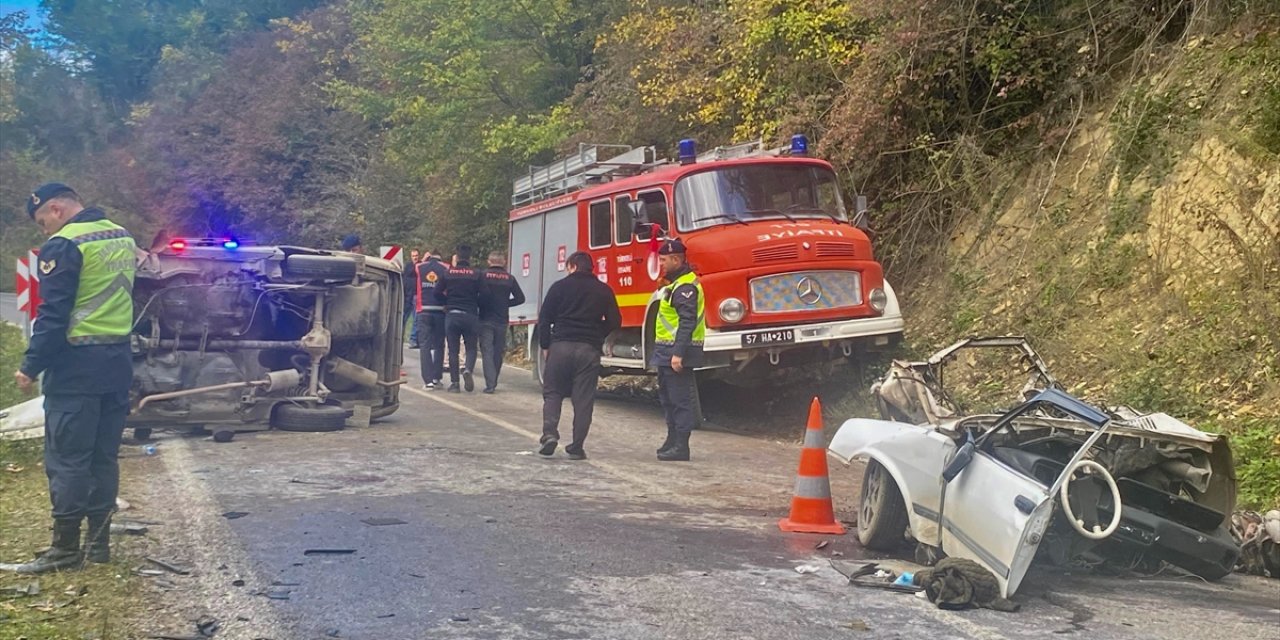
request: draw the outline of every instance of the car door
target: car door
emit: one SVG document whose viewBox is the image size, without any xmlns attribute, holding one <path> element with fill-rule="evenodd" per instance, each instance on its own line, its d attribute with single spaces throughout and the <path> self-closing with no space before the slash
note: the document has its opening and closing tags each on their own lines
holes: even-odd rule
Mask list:
<svg viewBox="0 0 1280 640">
<path fill-rule="evenodd" d="M 1036 480 L 1023 475 L 983 452 L 977 452 L 970 463 L 943 490 L 941 516 L 942 548 L 947 555 L 971 559 L 984 566 L 996 576 L 1005 598 L 1016 591 L 1030 564 L 1052 516 L 1056 503 L 1048 488 Z"/>
<path fill-rule="evenodd" d="M 949 555 L 968 558 L 982 564 L 996 576 L 1005 598 L 1016 591 L 1027 571 L 1052 517 L 1060 490 L 1074 467 L 1106 432 L 1110 420 L 1106 414 L 1060 390 L 1051 388 L 1003 416 L 987 434 L 959 449 L 943 474 L 944 484 L 940 514 L 942 529 L 943 551 Z M 1050 487 L 1005 465 L 984 449 L 996 432 L 1012 425 L 1016 419 L 1039 406 L 1047 406 L 1069 415 L 1095 429 L 1071 458 L 1060 475 Z"/>
</svg>

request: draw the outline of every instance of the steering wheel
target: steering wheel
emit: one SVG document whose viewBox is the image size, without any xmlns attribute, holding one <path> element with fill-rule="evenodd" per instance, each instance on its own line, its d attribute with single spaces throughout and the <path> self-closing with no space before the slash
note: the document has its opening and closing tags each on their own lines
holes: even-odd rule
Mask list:
<svg viewBox="0 0 1280 640">
<path fill-rule="evenodd" d="M 1106 468 L 1093 460 L 1081 459 L 1074 464 L 1068 471 L 1060 490 L 1060 499 L 1063 511 L 1071 525 L 1080 535 L 1093 540 L 1103 540 L 1114 533 L 1121 521 L 1121 498 L 1116 482 Z M 1110 524 L 1103 530 L 1095 523 L 1092 531 L 1086 529 L 1084 521 L 1076 516 L 1072 510 L 1069 497 L 1069 486 L 1077 471 L 1100 478 L 1110 489 L 1114 511 Z"/>
</svg>

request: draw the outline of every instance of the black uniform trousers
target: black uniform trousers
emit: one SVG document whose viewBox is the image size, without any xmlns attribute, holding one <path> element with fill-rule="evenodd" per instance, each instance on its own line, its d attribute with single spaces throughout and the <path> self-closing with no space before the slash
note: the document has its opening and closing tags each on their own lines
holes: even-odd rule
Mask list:
<svg viewBox="0 0 1280 640">
<path fill-rule="evenodd" d="M 416 322 L 418 337 L 420 364 L 420 370 L 424 383 L 429 383 L 443 379 L 443 370 L 445 353 L 446 331 L 445 311 L 440 310 L 417 312 Z"/>
<path fill-rule="evenodd" d="M 460 342 L 465 344 L 466 352 L 465 366 L 467 371 L 474 372 L 478 350 L 477 343 L 480 322 L 477 315 L 463 311 L 447 311 L 445 321 L 448 344 L 451 382 L 456 384 L 459 380 L 459 354 Z"/>
<path fill-rule="evenodd" d="M 595 398 L 601 367 L 601 348 L 587 343 L 560 341 L 551 343 L 543 374 L 543 442 L 551 438 L 559 440 L 558 424 L 560 419 L 563 400 L 567 397 L 571 398 L 574 411 L 572 443 L 565 448 L 570 453 L 581 451 L 591 425 Z"/>
<path fill-rule="evenodd" d="M 669 366 L 658 366 L 659 397 L 665 414 L 667 426 L 677 432 L 688 433 L 695 429 L 697 422 L 696 378 L 693 370 L 686 367 L 679 373 Z"/>
<path fill-rule="evenodd" d="M 507 323 L 481 321 L 479 339 L 486 388 L 491 389 L 496 388 L 499 376 L 503 363 L 507 345 L 506 335 Z"/>
<path fill-rule="evenodd" d="M 49 483 L 53 517 L 76 519 L 87 516 L 106 515 L 114 510 L 119 488 L 118 454 L 129 408 L 128 392 L 115 392 L 106 394 L 46 394 L 44 402 L 45 418 L 44 464 Z"/>
</svg>

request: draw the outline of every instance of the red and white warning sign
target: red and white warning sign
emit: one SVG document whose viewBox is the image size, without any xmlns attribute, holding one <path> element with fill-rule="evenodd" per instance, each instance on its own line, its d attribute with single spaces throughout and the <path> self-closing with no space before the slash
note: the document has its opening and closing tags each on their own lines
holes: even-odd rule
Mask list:
<svg viewBox="0 0 1280 640">
<path fill-rule="evenodd" d="M 24 313 L 29 319 L 34 320 L 41 300 L 39 293 L 39 276 L 38 249 L 29 251 L 27 257 L 17 259 L 15 275 L 17 308 L 18 313 Z"/>
<path fill-rule="evenodd" d="M 566 268 L 567 258 L 567 247 L 563 245 L 558 247 L 557 254 L 557 271 L 563 272 Z"/>
<path fill-rule="evenodd" d="M 522 257 L 521 269 L 521 273 L 522 277 L 527 277 L 530 275 L 531 267 L 531 253 L 524 253 Z"/>
<path fill-rule="evenodd" d="M 389 246 L 381 246 L 379 254 L 381 258 L 395 263 L 403 269 L 403 260 L 404 260 L 402 248 L 397 245 L 393 245 Z"/>
</svg>

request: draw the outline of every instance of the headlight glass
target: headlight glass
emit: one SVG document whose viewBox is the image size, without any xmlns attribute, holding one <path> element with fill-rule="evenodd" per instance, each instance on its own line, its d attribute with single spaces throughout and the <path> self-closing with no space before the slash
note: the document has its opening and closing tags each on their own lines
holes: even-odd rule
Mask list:
<svg viewBox="0 0 1280 640">
<path fill-rule="evenodd" d="M 884 289 L 876 288 L 870 292 L 868 301 L 872 309 L 878 313 L 882 313 L 887 306 L 888 298 Z"/>
<path fill-rule="evenodd" d="M 736 298 L 727 298 L 720 303 L 719 308 L 719 316 L 724 322 L 731 323 L 736 323 L 742 320 L 745 314 L 745 306 L 743 302 Z"/>
</svg>

